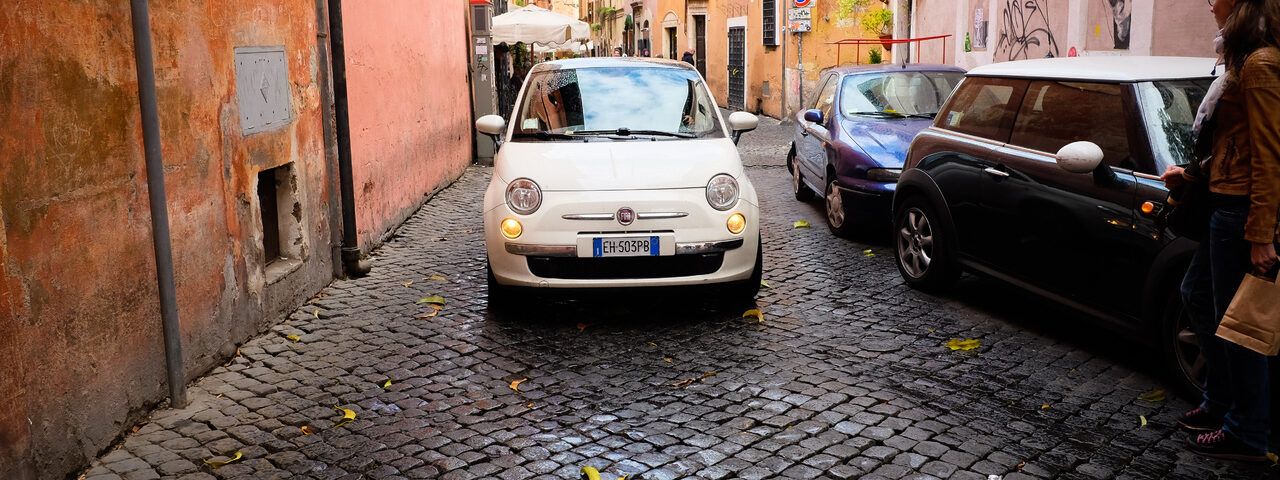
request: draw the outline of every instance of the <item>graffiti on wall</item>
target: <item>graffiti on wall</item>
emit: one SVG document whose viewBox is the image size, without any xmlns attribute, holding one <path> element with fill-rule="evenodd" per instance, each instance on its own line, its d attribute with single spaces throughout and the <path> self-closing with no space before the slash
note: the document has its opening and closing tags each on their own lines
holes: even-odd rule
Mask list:
<svg viewBox="0 0 1280 480">
<path fill-rule="evenodd" d="M 996 53 L 997 57 L 1009 60 L 1049 57 L 1056 57 L 1060 55 L 1058 45 L 1050 26 L 1047 8 L 1048 0 L 1005 0 L 1001 15 Z"/>
</svg>

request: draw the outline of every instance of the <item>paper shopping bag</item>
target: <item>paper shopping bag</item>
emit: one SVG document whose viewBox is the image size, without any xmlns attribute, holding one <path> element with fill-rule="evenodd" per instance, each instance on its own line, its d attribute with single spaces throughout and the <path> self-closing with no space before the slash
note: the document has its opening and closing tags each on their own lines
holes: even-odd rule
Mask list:
<svg viewBox="0 0 1280 480">
<path fill-rule="evenodd" d="M 1274 279 L 1269 279 L 1250 274 L 1246 275 L 1228 308 L 1216 332 L 1217 336 L 1264 355 L 1275 356 L 1280 350 L 1280 284 Z"/>
</svg>

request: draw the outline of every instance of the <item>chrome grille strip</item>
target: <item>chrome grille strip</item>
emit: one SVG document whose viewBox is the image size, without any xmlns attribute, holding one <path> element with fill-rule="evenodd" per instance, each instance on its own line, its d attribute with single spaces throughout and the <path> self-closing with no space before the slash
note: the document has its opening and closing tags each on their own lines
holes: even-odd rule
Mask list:
<svg viewBox="0 0 1280 480">
<path fill-rule="evenodd" d="M 637 219 L 643 220 L 654 219 L 666 219 L 681 218 L 689 216 L 689 213 L 685 212 L 650 212 L 646 213 L 636 213 Z"/>
<path fill-rule="evenodd" d="M 603 214 L 568 214 L 562 215 L 562 219 L 571 220 L 614 220 L 614 214 L 610 213 L 605 213 Z"/>
<path fill-rule="evenodd" d="M 720 252 L 735 249 L 741 247 L 744 243 L 744 239 L 738 239 L 734 240 L 709 242 L 685 243 L 676 243 L 676 255 L 687 254 L 694 254 Z"/>
<path fill-rule="evenodd" d="M 646 212 L 636 214 L 636 218 L 642 220 L 683 218 L 691 215 L 686 212 Z M 609 213 L 602 213 L 598 214 L 568 214 L 562 215 L 562 219 L 571 220 L 615 220 L 615 214 Z"/>
<path fill-rule="evenodd" d="M 506 251 L 511 254 L 529 256 L 562 257 L 577 257 L 577 245 L 536 245 L 512 243 L 508 242 L 505 246 Z"/>
</svg>

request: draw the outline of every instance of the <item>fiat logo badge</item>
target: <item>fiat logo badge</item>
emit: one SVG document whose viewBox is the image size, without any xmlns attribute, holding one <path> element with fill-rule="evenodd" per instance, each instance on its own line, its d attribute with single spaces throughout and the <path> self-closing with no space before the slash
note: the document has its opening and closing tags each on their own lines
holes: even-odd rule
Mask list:
<svg viewBox="0 0 1280 480">
<path fill-rule="evenodd" d="M 621 207 L 617 212 L 617 218 L 618 222 L 622 225 L 629 225 L 633 223 L 635 219 L 635 212 L 631 208 L 625 207 Z"/>
</svg>

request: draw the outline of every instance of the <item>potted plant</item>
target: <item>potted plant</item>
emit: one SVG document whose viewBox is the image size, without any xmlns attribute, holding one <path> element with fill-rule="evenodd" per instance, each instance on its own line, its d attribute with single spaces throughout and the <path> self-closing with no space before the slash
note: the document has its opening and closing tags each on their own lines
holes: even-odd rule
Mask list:
<svg viewBox="0 0 1280 480">
<path fill-rule="evenodd" d="M 864 14 L 861 19 L 861 23 L 865 32 L 877 35 L 882 41 L 892 39 L 893 15 L 892 11 L 887 8 L 883 8 L 878 10 Z M 882 46 L 886 49 L 890 49 L 892 44 L 887 42 L 882 42 Z"/>
</svg>

